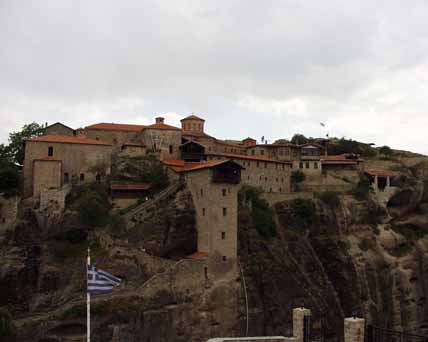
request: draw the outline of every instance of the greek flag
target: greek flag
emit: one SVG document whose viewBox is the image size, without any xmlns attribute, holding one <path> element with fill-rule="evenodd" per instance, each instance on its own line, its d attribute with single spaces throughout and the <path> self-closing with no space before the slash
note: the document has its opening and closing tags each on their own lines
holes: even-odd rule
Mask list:
<svg viewBox="0 0 428 342">
<path fill-rule="evenodd" d="M 87 292 L 91 294 L 103 294 L 110 293 L 113 289 L 115 287 L 121 284 L 121 279 L 114 276 L 102 270 L 98 269 L 93 265 L 87 265 Z"/>
</svg>

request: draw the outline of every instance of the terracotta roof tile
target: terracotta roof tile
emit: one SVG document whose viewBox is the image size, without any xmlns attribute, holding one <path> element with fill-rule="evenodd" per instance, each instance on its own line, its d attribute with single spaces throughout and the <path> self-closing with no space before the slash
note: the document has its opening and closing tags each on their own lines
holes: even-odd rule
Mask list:
<svg viewBox="0 0 428 342">
<path fill-rule="evenodd" d="M 138 132 L 143 130 L 146 126 L 142 125 L 125 124 L 111 123 L 99 123 L 88 126 L 84 128 L 90 130 L 96 129 L 94 130 L 104 130 L 119 131 L 123 131 Z"/>
<path fill-rule="evenodd" d="M 150 128 L 153 129 L 170 130 L 176 130 L 181 131 L 181 129 L 173 126 L 162 123 L 157 123 L 150 125 L 144 127 L 148 129 Z"/>
<path fill-rule="evenodd" d="M 392 171 L 386 170 L 375 170 L 371 169 L 369 170 L 365 170 L 364 172 L 369 175 L 372 176 L 388 177 L 392 177 L 395 175 Z"/>
<path fill-rule="evenodd" d="M 224 153 L 220 153 L 215 152 L 211 153 L 205 153 L 208 155 L 219 156 L 223 156 L 232 159 L 242 159 L 249 160 L 262 161 L 278 163 L 283 164 L 292 164 L 292 162 L 290 161 L 281 161 L 263 157 L 244 155 L 238 154 Z"/>
<path fill-rule="evenodd" d="M 205 121 L 205 120 L 197 116 L 192 114 L 193 115 L 190 115 L 182 119 L 181 121 L 190 120 L 198 120 Z"/>
<path fill-rule="evenodd" d="M 209 160 L 211 161 L 202 162 L 198 163 L 198 162 L 193 163 L 191 162 L 185 162 L 183 166 L 172 166 L 172 169 L 177 172 L 186 172 L 199 170 L 209 168 L 228 162 L 228 160 Z"/>
<path fill-rule="evenodd" d="M 171 166 L 179 166 L 184 167 L 184 163 L 185 164 L 184 160 L 175 159 L 171 158 L 164 158 L 160 161 L 166 165 Z"/>
<path fill-rule="evenodd" d="M 187 258 L 192 259 L 194 260 L 207 258 L 209 254 L 205 252 L 196 252 L 192 254 L 187 257 Z"/>
<path fill-rule="evenodd" d="M 76 144 L 93 145 L 97 145 L 112 146 L 109 144 L 98 140 L 86 138 L 77 137 L 73 136 L 51 135 L 45 135 L 41 136 L 35 137 L 28 139 L 26 139 L 26 141 L 33 142 L 40 142 L 63 143 Z"/>
</svg>

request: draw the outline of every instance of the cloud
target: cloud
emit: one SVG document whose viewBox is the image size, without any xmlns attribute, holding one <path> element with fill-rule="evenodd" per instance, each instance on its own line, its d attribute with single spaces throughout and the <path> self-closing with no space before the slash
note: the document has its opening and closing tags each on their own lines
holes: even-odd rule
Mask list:
<svg viewBox="0 0 428 342">
<path fill-rule="evenodd" d="M 396 0 L 347 2 L 332 0 L 320 2 L 287 0 L 268 0 L 263 2 L 235 0 L 225 2 L 184 0 L 176 3 L 145 0 L 130 0 L 118 2 L 113 0 L 27 1 L 24 7 L 19 1 L 3 0 L 0 4 L 0 114 L 3 124 L 0 128 L 0 141 L 6 141 L 8 132 L 32 121 L 49 122 L 61 121 L 75 127 L 97 122 L 149 123 L 160 114 L 165 113 L 168 123 L 179 125 L 179 118 L 194 112 L 204 117 L 210 134 L 223 138 L 240 138 L 265 135 L 271 139 L 291 136 L 295 132 L 311 135 L 323 135 L 318 122 L 326 122 L 331 133 L 378 142 L 428 153 L 420 133 L 426 115 L 428 28 L 426 17 L 428 2 L 420 0 L 404 3 Z"/>
</svg>

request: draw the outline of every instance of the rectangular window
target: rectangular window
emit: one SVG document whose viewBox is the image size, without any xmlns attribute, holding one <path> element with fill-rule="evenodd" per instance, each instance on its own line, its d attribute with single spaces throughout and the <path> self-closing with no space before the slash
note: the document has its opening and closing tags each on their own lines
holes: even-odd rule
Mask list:
<svg viewBox="0 0 428 342">
<path fill-rule="evenodd" d="M 222 259 L 224 261 L 228 260 L 227 259 L 226 256 L 223 256 Z"/>
<path fill-rule="evenodd" d="M 227 214 L 227 208 L 223 208 L 222 213 L 223 211 L 223 216 L 226 216 Z"/>
<path fill-rule="evenodd" d="M 257 161 L 257 167 L 259 167 L 259 161 Z"/>
<path fill-rule="evenodd" d="M 225 240 L 226 238 L 226 233 L 225 232 L 221 232 L 221 236 L 222 240 Z"/>
<path fill-rule="evenodd" d="M 309 169 L 310 167 L 310 163 L 308 162 L 306 162 L 306 168 Z"/>
<path fill-rule="evenodd" d="M 316 162 L 314 162 L 314 169 L 318 169 L 318 163 Z"/>
<path fill-rule="evenodd" d="M 203 197 L 203 190 L 201 187 L 200 192 L 200 196 Z"/>
<path fill-rule="evenodd" d="M 205 216 L 206 212 L 206 209 L 204 208 L 202 208 L 202 216 Z"/>
<path fill-rule="evenodd" d="M 68 173 L 64 173 L 64 183 L 67 184 L 69 183 L 69 174 Z"/>
<path fill-rule="evenodd" d="M 49 147 L 48 148 L 48 156 L 53 156 L 53 147 L 51 146 Z"/>
<path fill-rule="evenodd" d="M 300 162 L 299 165 L 300 168 L 303 169 L 303 162 Z"/>
<path fill-rule="evenodd" d="M 264 166 L 266 169 L 268 165 L 267 162 L 264 162 Z"/>
<path fill-rule="evenodd" d="M 83 182 L 85 178 L 85 177 L 84 173 L 81 173 L 80 176 L 80 178 L 79 178 L 81 182 Z"/>
<path fill-rule="evenodd" d="M 226 189 L 222 189 L 222 195 L 223 197 L 226 196 Z"/>
<path fill-rule="evenodd" d="M 169 145 L 169 153 L 172 154 L 173 152 L 173 145 Z"/>
</svg>

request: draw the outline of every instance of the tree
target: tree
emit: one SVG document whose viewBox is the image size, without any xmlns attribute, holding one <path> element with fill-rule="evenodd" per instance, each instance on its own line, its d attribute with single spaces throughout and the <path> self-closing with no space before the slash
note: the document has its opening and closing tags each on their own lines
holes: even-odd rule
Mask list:
<svg viewBox="0 0 428 342">
<path fill-rule="evenodd" d="M 379 149 L 379 153 L 385 156 L 391 156 L 393 154 L 393 150 L 388 146 L 384 145 L 386 146 L 383 146 Z"/>
<path fill-rule="evenodd" d="M 305 136 L 302 134 L 294 134 L 291 140 L 291 143 L 299 145 L 308 143 L 309 141 L 309 139 Z"/>
<path fill-rule="evenodd" d="M 297 184 L 300 183 L 304 181 L 306 177 L 304 173 L 300 170 L 296 170 L 291 173 L 291 181 L 293 184 Z"/>
<path fill-rule="evenodd" d="M 7 148 L 9 152 L 14 163 L 19 164 L 17 165 L 22 165 L 24 160 L 24 140 L 32 137 L 42 135 L 44 127 L 37 123 L 33 122 L 22 127 L 21 131 L 9 133 L 9 145 Z"/>
</svg>

